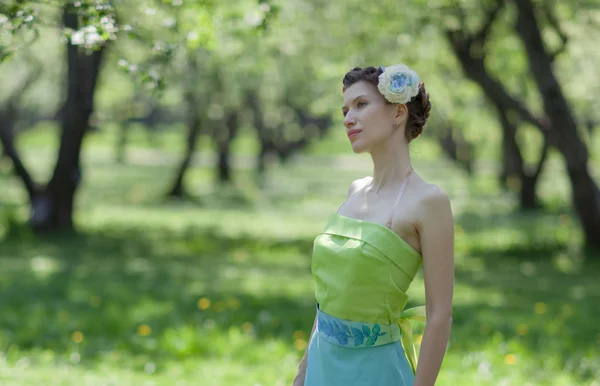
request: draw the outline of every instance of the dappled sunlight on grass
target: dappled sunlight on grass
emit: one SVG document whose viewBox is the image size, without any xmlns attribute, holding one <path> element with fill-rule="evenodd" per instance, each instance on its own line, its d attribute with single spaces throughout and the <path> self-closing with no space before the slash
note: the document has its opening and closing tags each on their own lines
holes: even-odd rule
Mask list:
<svg viewBox="0 0 600 386">
<path fill-rule="evenodd" d="M 216 384 L 234 384 L 241 379 L 250 379 L 260 384 L 287 384 L 305 347 L 314 314 L 308 256 L 312 239 L 285 242 L 269 237 L 226 236 L 200 228 L 189 227 L 182 230 L 113 226 L 65 238 L 37 239 L 34 247 L 28 238 L 10 240 L 0 259 L 3 272 L 11 273 L 0 278 L 0 287 L 6 295 L 2 308 L 0 342 L 8 348 L 3 361 L 15 378 L 22 367 L 39 369 L 41 380 L 47 366 L 66 366 L 65 377 L 117 366 L 127 379 L 155 379 L 158 383 L 176 379 L 209 379 Z M 566 274 L 552 264 L 552 254 L 561 254 L 565 246 L 559 243 L 547 250 L 548 259 L 521 259 L 521 255 L 534 257 L 540 250 L 527 250 L 524 243 L 514 242 L 522 249 L 498 248 L 478 249 L 480 244 L 464 247 L 466 254 L 457 259 L 457 281 L 453 336 L 442 376 L 443 384 L 457 378 L 459 372 L 472 382 L 528 382 L 555 384 L 559 378 L 572 383 L 577 379 L 594 379 L 598 371 L 591 360 L 599 345 L 594 316 L 600 313 L 599 305 L 589 301 L 600 294 L 594 269 Z M 421 274 L 411 289 L 411 303 L 423 302 Z M 421 335 L 423 325 L 415 324 L 416 333 Z"/>
<path fill-rule="evenodd" d="M 31 250 L 27 240 L 14 240 L 0 257 L 0 265 L 13 273 L 0 279 L 0 287 L 3 291 L 0 344 L 12 353 L 5 358 L 15 366 L 37 348 L 53 353 L 54 360 L 74 365 L 95 367 L 97 363 L 117 355 L 120 365 L 147 372 L 148 361 L 153 363 L 153 372 L 159 373 L 169 368 L 178 368 L 180 359 L 216 358 L 241 361 L 248 365 L 265 363 L 270 358 L 287 358 L 291 366 L 296 360 L 297 332 L 311 322 L 311 315 L 303 311 L 311 307 L 310 302 L 298 303 L 310 285 L 310 273 L 296 264 L 286 264 L 284 260 L 291 260 L 289 249 L 296 251 L 296 246 L 287 247 L 284 243 L 255 240 L 229 240 L 188 229 L 197 236 L 192 240 L 167 231 L 117 229 L 109 231 L 41 241 L 38 250 Z M 248 246 L 249 255 L 242 258 L 238 244 Z M 264 261 L 254 256 L 260 249 L 265 257 Z M 280 368 L 279 380 L 289 372 Z M 49 251 L 43 256 L 37 254 L 42 249 Z M 200 366 L 200 370 L 211 372 L 208 367 Z M 248 291 L 241 283 L 248 283 Z"/>
</svg>

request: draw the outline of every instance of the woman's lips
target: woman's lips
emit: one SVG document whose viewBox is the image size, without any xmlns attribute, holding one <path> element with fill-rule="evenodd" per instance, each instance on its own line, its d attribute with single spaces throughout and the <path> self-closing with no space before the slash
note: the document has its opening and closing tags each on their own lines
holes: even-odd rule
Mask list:
<svg viewBox="0 0 600 386">
<path fill-rule="evenodd" d="M 354 129 L 352 130 L 350 130 L 347 134 L 349 138 L 352 138 L 359 134 L 361 131 L 362 130 Z"/>
</svg>

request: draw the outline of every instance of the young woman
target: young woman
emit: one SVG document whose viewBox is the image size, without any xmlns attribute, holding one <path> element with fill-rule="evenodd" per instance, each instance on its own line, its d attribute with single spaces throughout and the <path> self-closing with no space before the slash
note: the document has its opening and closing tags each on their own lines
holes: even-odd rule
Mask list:
<svg viewBox="0 0 600 386">
<path fill-rule="evenodd" d="M 373 163 L 373 175 L 354 181 L 350 186 L 347 199 L 330 218 L 321 234 L 315 239 L 312 267 L 316 288 L 317 311 L 309 346 L 299 366 L 293 386 L 400 386 L 404 385 L 431 386 L 436 381 L 446 349 L 451 327 L 454 278 L 454 246 L 453 217 L 448 197 L 440 188 L 425 181 L 413 171 L 408 144 L 421 134 L 431 108 L 429 97 L 417 74 L 406 66 L 399 64 L 385 68 L 353 68 L 343 79 L 344 102 L 342 108 L 347 135 L 355 153 L 370 153 Z M 426 306 L 404 310 L 408 299 L 406 293 L 422 264 L 424 273 Z M 427 320 L 417 365 L 410 324 L 412 318 Z"/>
</svg>

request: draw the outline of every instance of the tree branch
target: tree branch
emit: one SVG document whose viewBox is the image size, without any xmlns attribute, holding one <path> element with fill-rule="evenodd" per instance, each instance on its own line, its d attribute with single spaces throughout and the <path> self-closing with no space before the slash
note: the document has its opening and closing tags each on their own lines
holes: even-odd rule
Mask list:
<svg viewBox="0 0 600 386">
<path fill-rule="evenodd" d="M 0 115 L 0 119 L 5 124 L 0 127 L 0 142 L 4 149 L 5 154 L 10 158 L 13 164 L 13 168 L 14 172 L 22 181 L 28 194 L 30 200 L 32 202 L 37 193 L 37 187 L 22 161 L 14 145 L 13 138 L 11 134 L 12 130 L 12 123 L 5 120 L 3 115 Z"/>
<path fill-rule="evenodd" d="M 523 120 L 535 126 L 544 132 L 547 128 L 540 119 L 536 118 L 525 106 L 522 102 L 510 95 L 502 83 L 492 77 L 487 70 L 484 63 L 484 57 L 473 57 L 471 54 L 472 50 L 472 46 L 467 44 L 465 40 L 460 36 L 462 34 L 454 31 L 446 30 L 446 34 L 460 62 L 466 77 L 474 81 L 481 86 L 489 98 L 499 105 L 504 106 L 504 108 L 516 111 Z"/>
<path fill-rule="evenodd" d="M 473 33 L 467 33 L 464 27 L 458 31 L 446 28 L 446 34 L 454 50 L 466 76 L 480 85 L 483 89 L 488 97 L 493 100 L 496 104 L 508 110 L 513 110 L 517 112 L 523 121 L 527 122 L 537 127 L 544 134 L 549 127 L 542 122 L 542 119 L 536 118 L 525 106 L 522 102 L 511 96 L 501 82 L 493 78 L 486 69 L 484 61 L 485 57 L 483 54 L 474 56 L 473 53 L 482 52 L 492 26 L 505 4 L 505 0 L 499 0 L 485 12 L 485 20 L 480 30 Z M 464 14 L 463 9 L 456 5 L 454 9 L 455 14 L 459 16 Z"/>
</svg>

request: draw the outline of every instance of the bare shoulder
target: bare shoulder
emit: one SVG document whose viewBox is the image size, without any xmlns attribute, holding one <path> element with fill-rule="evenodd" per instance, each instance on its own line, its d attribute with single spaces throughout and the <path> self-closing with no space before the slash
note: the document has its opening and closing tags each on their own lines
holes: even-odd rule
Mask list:
<svg viewBox="0 0 600 386">
<path fill-rule="evenodd" d="M 369 176 L 354 180 L 351 184 L 348 191 L 348 197 L 349 197 L 355 193 L 363 189 L 371 182 L 372 178 L 372 177 Z"/>
<path fill-rule="evenodd" d="M 422 223 L 433 219 L 448 218 L 452 219 L 452 212 L 450 199 L 447 193 L 437 185 L 426 182 L 422 180 L 419 186 L 419 194 L 418 205 Z"/>
<path fill-rule="evenodd" d="M 443 189 L 438 186 L 434 184 L 427 184 L 427 187 L 423 190 L 422 203 L 426 211 L 434 211 L 442 209 L 443 210 L 451 210 L 451 205 L 450 200 L 448 195 Z"/>
</svg>

